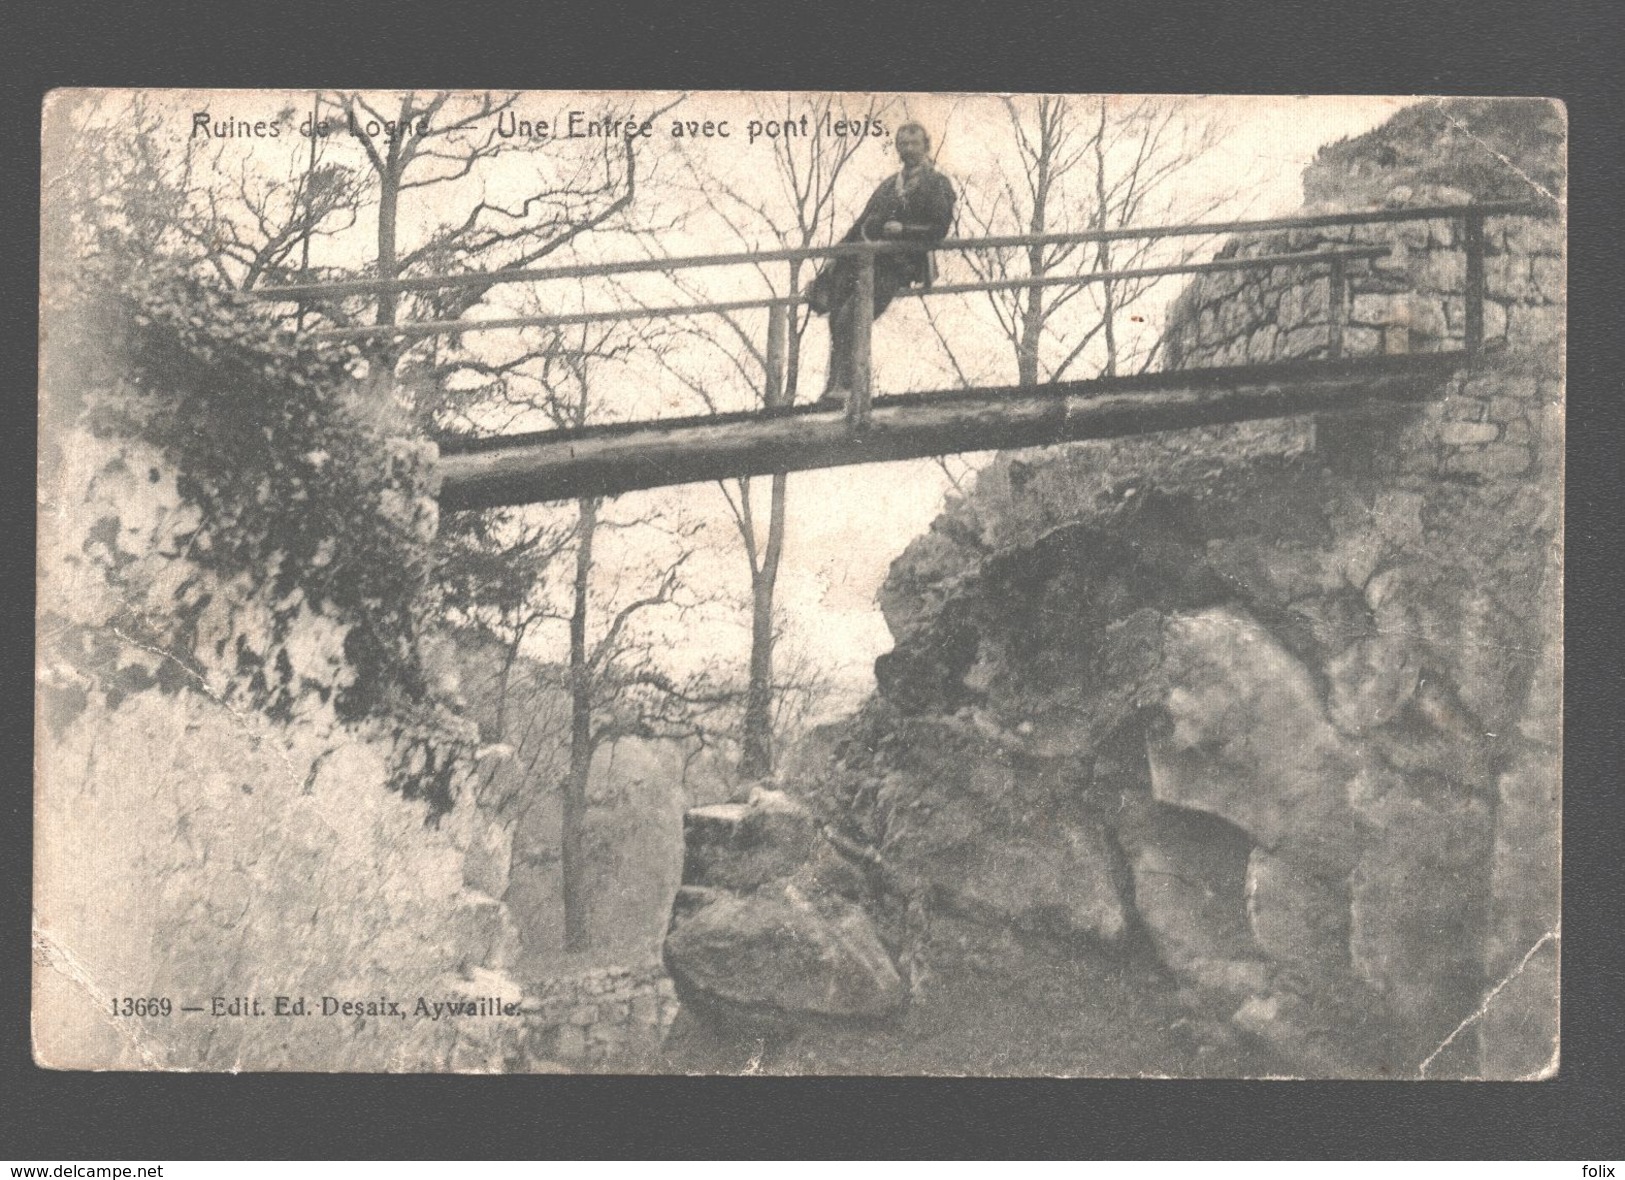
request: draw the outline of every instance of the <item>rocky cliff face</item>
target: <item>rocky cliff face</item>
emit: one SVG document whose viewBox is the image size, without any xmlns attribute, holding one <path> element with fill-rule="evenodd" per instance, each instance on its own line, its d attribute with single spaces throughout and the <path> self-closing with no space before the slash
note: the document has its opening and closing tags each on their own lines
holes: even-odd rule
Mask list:
<svg viewBox="0 0 1625 1180">
<path fill-rule="evenodd" d="M 425 805 L 388 789 L 400 730 L 344 722 L 335 707 L 336 689 L 357 679 L 342 625 L 294 592 L 281 599 L 188 560 L 199 516 L 162 453 L 137 441 L 64 430 L 55 436 L 61 454 L 41 517 L 41 603 L 34 949 L 34 1050 L 41 1065 L 67 1069 L 500 1071 L 526 1064 L 521 1027 L 514 1020 L 276 1019 L 272 996 L 305 997 L 317 1013 L 323 999 L 389 996 L 451 1005 L 495 997 L 517 1004 L 523 991 L 508 972 L 518 955 L 518 932 L 494 882 L 488 829 L 476 808 L 462 807 L 428 827 Z M 108 996 L 123 991 L 185 1003 L 262 996 L 266 1019 L 181 1018 L 175 1012 L 109 1020 Z M 392 504 L 400 523 L 427 539 L 434 525 L 422 453 L 401 445 L 393 460 Z M 289 708 L 280 722 L 243 703 L 243 670 L 261 664 L 286 670 Z"/>
<path fill-rule="evenodd" d="M 1334 1076 L 1529 1076 L 1554 1066 L 1560 643 L 1561 287 L 1535 276 L 1561 260 L 1561 225 L 1537 219 L 1490 225 L 1501 345 L 1423 409 L 1184 433 L 1004 457 L 896 561 L 882 601 L 897 647 L 877 663 L 878 694 L 857 717 L 820 735 L 784 771 L 789 798 L 765 795 L 725 816 L 690 815 L 688 865 L 665 950 L 695 1028 L 683 1045 L 696 1063 L 726 1069 L 751 1052 L 792 1069 L 1179 1074 L 1266 1072 Z M 1383 197 L 1408 202 L 1419 190 L 1395 169 L 1428 167 L 1463 134 L 1525 151 L 1523 174 L 1552 180 L 1545 106 L 1447 104 L 1325 153 L 1305 185 L 1322 202 L 1348 178 L 1354 206 L 1367 205 L 1375 171 L 1395 182 Z M 1216 276 L 1182 295 L 1169 330 L 1184 364 L 1303 355 L 1259 288 Z M 1421 231 L 1389 229 L 1396 248 L 1383 297 L 1429 317 L 1431 347 L 1449 347 L 1461 294 Z M 1115 1045 L 1087 1036 L 1080 1024 L 1113 1029 Z M 1241 241 L 1230 250 L 1270 252 L 1278 243 Z"/>
</svg>

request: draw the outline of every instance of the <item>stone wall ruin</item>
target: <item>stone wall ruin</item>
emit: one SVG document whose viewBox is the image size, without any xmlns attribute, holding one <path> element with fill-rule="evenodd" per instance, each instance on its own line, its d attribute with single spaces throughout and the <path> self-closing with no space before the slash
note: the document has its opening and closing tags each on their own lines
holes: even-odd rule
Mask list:
<svg viewBox="0 0 1625 1180">
<path fill-rule="evenodd" d="M 973 927 L 1044 940 L 1084 960 L 1148 950 L 1213 1042 L 1236 1036 L 1267 1048 L 1275 1071 L 1309 1076 L 1529 1078 L 1556 1069 L 1561 612 L 1563 228 L 1553 212 L 1488 223 L 1484 354 L 1423 406 L 1385 406 L 1282 425 L 1276 447 L 1230 448 L 1226 429 L 1085 445 L 995 462 L 895 564 L 881 599 L 897 646 L 877 663 L 878 693 L 857 716 L 806 746 L 780 777 L 787 790 L 689 820 L 689 858 L 665 953 L 684 1003 L 713 1027 L 816 1056 L 832 1021 L 879 1023 L 873 1036 L 903 1038 L 945 972 L 979 975 L 991 996 L 1018 967 L 945 949 Z M 1409 111 L 1376 133 L 1326 152 L 1305 180 L 1323 212 L 1345 178 L 1352 207 L 1537 198 L 1562 118 L 1548 105 L 1466 103 Z M 1345 348 L 1352 355 L 1459 348 L 1464 330 L 1464 271 L 1452 226 L 1426 222 L 1237 239 L 1225 252 L 1258 255 L 1354 241 L 1388 244 L 1391 255 L 1356 274 Z M 1175 363 L 1204 366 L 1314 357 L 1325 347 L 1325 285 L 1280 272 L 1201 275 L 1173 306 L 1167 340 Z M 1434 169 L 1478 144 L 1525 155 L 1454 190 Z"/>
</svg>

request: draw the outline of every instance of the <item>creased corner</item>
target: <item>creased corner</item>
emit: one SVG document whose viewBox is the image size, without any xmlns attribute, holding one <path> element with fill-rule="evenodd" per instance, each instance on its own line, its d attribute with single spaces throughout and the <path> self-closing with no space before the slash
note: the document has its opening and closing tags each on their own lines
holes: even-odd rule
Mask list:
<svg viewBox="0 0 1625 1180">
<path fill-rule="evenodd" d="M 1499 151 L 1446 110 L 1444 104 L 1438 99 L 1434 99 L 1433 104 L 1438 113 L 1457 130 L 1472 140 L 1535 191 L 1558 207 L 1566 210 L 1566 200 L 1560 195 L 1549 190 L 1505 154 Z"/>
<path fill-rule="evenodd" d="M 1424 1078 L 1433 1061 L 1465 1031 L 1483 1018 L 1497 996 L 1523 973 L 1534 956 L 1549 942 L 1555 942 L 1560 936 L 1560 927 L 1544 933 L 1528 950 L 1513 970 L 1485 994 L 1475 1011 L 1464 1018 L 1418 1067 L 1418 1076 Z M 1552 1055 L 1547 1064 L 1533 1075 L 1516 1080 L 1540 1080 L 1555 1074 L 1559 1050 L 1554 1044 Z"/>
<path fill-rule="evenodd" d="M 36 922 L 32 928 L 32 942 L 35 960 L 39 965 L 66 980 L 90 999 L 92 1009 L 134 1049 L 144 1067 L 152 1069 L 163 1069 L 163 1060 L 142 1035 L 142 1025 L 137 1021 L 124 1021 L 110 1017 L 112 996 L 99 985 L 92 973 L 69 949 L 51 938 Z M 36 1006 L 33 1016 L 35 1026 L 33 1044 L 35 1058 L 42 1068 L 59 1069 L 114 1067 L 114 1062 L 90 1063 L 64 1063 L 47 1060 L 40 1047 L 37 1027 L 41 1014 Z"/>
</svg>

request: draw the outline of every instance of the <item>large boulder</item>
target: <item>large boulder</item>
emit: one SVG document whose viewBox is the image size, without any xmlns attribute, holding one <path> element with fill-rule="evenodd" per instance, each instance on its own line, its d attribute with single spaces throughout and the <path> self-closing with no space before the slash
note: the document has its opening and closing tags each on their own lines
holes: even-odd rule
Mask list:
<svg viewBox="0 0 1625 1180">
<path fill-rule="evenodd" d="M 1345 883 L 1316 876 L 1300 865 L 1255 847 L 1249 855 L 1246 879 L 1247 918 L 1254 942 L 1269 958 L 1327 972 L 1347 970 L 1349 958 L 1350 903 Z"/>
<path fill-rule="evenodd" d="M 688 810 L 684 816 L 684 884 L 746 890 L 796 872 L 822 841 L 813 816 L 802 806 L 780 791 L 754 790 L 748 802 L 722 803 Z"/>
<path fill-rule="evenodd" d="M 1250 843 L 1244 832 L 1213 816 L 1166 807 L 1147 799 L 1127 799 L 1117 834 L 1130 861 L 1135 908 L 1161 960 L 1187 983 L 1237 1002 L 1265 987 L 1268 974 L 1249 933 L 1244 893 Z"/>
<path fill-rule="evenodd" d="M 740 1008 L 751 1014 L 795 1017 L 878 1018 L 897 1012 L 907 999 L 904 985 L 868 914 L 855 904 L 838 897 L 809 895 L 792 883 L 780 881 L 746 895 L 687 885 L 680 893 L 664 948 L 666 965 L 688 1002 L 697 993 L 702 1003 Z"/>
<path fill-rule="evenodd" d="M 1420 1039 L 1445 1035 L 1482 992 L 1482 945 L 1489 891 L 1489 857 L 1495 833 L 1492 811 L 1484 800 L 1449 790 L 1437 781 L 1425 787 L 1403 782 L 1361 805 L 1377 833 L 1350 879 L 1351 915 L 1350 946 L 1353 972 L 1384 996 L 1395 1016 L 1415 1028 Z"/>
<path fill-rule="evenodd" d="M 1113 859 L 1101 821 L 1076 803 L 1077 783 L 1060 767 L 1041 768 L 992 733 L 955 720 L 911 719 L 900 724 L 902 738 L 875 795 L 885 834 L 880 849 L 892 867 L 921 886 L 944 891 L 1020 930 L 1115 941 L 1125 933 L 1126 908 L 1113 874 Z"/>
<path fill-rule="evenodd" d="M 869 913 L 853 899 L 864 893 L 864 876 L 832 847 L 809 809 L 785 792 L 756 788 L 747 801 L 696 808 L 686 814 L 684 881 L 674 904 L 664 950 L 667 968 L 690 1006 L 719 1025 L 793 1025 L 810 1018 L 878 1018 L 899 1010 L 906 1000 L 906 988 Z"/>
<path fill-rule="evenodd" d="M 1327 718 L 1315 682 L 1305 667 L 1256 621 L 1232 608 L 1216 608 L 1191 615 L 1168 618 L 1163 644 L 1164 671 L 1171 686 L 1165 706 L 1171 724 L 1147 741 L 1153 795 L 1165 804 L 1208 812 L 1240 828 L 1263 848 L 1349 869 L 1358 855 L 1357 819 L 1347 802 L 1360 761 Z"/>
</svg>

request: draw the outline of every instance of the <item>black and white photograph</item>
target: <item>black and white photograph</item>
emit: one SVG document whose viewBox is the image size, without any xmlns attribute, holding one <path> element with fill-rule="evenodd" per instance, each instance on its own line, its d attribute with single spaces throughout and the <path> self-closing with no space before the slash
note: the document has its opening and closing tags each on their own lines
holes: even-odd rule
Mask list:
<svg viewBox="0 0 1625 1180">
<path fill-rule="evenodd" d="M 38 1066 L 69 1071 L 905 1076 L 1541 1082 L 1559 1076 L 1568 111 L 1549 97 L 1215 96 L 1134 94 L 57 89 L 43 113 L 31 1034 Z"/>
</svg>

